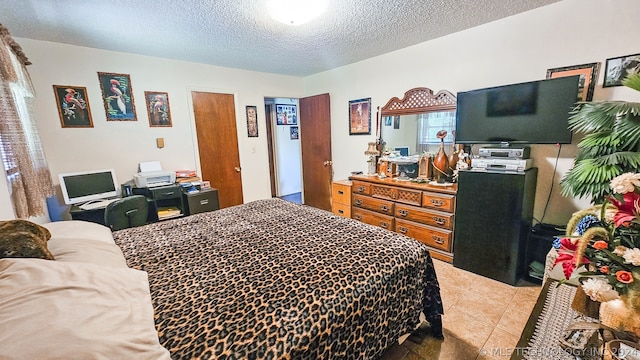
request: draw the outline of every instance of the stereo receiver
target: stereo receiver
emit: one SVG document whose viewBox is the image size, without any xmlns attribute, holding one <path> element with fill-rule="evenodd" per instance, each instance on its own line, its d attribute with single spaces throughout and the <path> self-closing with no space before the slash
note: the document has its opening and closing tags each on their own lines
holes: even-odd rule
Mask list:
<svg viewBox="0 0 640 360">
<path fill-rule="evenodd" d="M 532 159 L 511 159 L 489 158 L 473 158 L 471 166 L 473 171 L 484 171 L 489 170 L 494 171 L 517 172 L 523 172 L 528 169 L 532 167 Z"/>
<path fill-rule="evenodd" d="M 527 146 L 523 146 L 521 147 L 484 147 L 479 149 L 478 156 L 485 158 L 497 158 L 520 159 L 528 159 L 530 155 L 530 148 Z"/>
</svg>

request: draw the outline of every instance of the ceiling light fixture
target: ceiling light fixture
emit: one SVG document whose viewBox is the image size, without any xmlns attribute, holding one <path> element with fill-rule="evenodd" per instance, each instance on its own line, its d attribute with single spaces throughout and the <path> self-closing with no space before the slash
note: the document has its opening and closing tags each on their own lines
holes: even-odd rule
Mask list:
<svg viewBox="0 0 640 360">
<path fill-rule="evenodd" d="M 327 2 L 324 0 L 267 0 L 267 5 L 268 11 L 271 17 L 280 22 L 288 25 L 297 26 L 308 22 L 317 17 L 325 11 L 327 7 Z"/>
</svg>

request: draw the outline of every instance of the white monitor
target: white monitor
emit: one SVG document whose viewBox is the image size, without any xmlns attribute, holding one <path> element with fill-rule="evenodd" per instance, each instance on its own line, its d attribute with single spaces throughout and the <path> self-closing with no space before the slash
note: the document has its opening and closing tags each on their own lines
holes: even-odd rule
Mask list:
<svg viewBox="0 0 640 360">
<path fill-rule="evenodd" d="M 66 204 L 74 204 L 113 197 L 119 196 L 119 188 L 114 169 L 107 169 L 105 170 L 95 170 L 60 174 L 58 175 L 64 200 Z"/>
<path fill-rule="evenodd" d="M 409 156 L 409 147 L 407 146 L 398 146 L 400 147 L 395 147 L 394 150 L 399 152 L 401 156 Z"/>
</svg>

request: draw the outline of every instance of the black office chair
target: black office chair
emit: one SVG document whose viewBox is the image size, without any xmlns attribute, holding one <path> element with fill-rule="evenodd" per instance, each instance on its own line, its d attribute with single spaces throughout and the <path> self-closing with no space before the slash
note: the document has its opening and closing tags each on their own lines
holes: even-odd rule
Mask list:
<svg viewBox="0 0 640 360">
<path fill-rule="evenodd" d="M 125 197 L 111 203 L 105 208 L 105 224 L 113 231 L 119 230 L 131 227 L 141 226 L 147 223 L 148 213 L 148 205 L 147 198 L 142 195 L 135 195 L 131 196 Z"/>
</svg>

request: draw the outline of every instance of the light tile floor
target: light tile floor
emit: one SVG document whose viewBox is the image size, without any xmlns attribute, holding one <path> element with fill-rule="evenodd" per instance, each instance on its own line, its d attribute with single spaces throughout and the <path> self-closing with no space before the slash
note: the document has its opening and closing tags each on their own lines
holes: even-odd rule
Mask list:
<svg viewBox="0 0 640 360">
<path fill-rule="evenodd" d="M 421 328 L 407 339 L 402 345 L 395 345 L 385 352 L 379 360 L 416 360 L 447 359 L 464 360 L 509 359 L 533 308 L 541 289 L 539 285 L 522 281 L 515 287 L 455 267 L 451 264 L 433 259 L 441 290 L 444 308 L 443 324 L 444 340 L 434 339 L 428 335 L 428 328 Z"/>
</svg>

